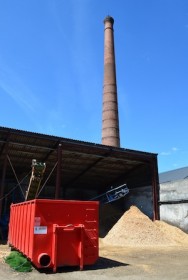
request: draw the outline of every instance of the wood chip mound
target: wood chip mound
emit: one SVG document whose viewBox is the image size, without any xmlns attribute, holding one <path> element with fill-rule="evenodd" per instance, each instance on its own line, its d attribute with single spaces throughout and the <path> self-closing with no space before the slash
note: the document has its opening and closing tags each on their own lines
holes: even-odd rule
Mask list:
<svg viewBox="0 0 188 280">
<path fill-rule="evenodd" d="M 10 253 L 10 247 L 9 249 L 8 245 L 0 245 L 0 263 L 3 262 L 4 262 L 4 260 Z"/>
<path fill-rule="evenodd" d="M 135 206 L 131 206 L 131 208 L 127 211 L 123 215 L 103 239 L 104 243 L 114 246 L 169 246 L 184 245 L 182 244 L 188 245 L 188 234 L 185 233 L 178 228 L 170 225 L 162 221 L 157 221 L 153 222 L 149 217 L 144 214 Z"/>
</svg>

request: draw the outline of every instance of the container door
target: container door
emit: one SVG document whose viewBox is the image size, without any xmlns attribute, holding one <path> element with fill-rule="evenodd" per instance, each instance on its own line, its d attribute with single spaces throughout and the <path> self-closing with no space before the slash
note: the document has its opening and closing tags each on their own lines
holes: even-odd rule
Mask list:
<svg viewBox="0 0 188 280">
<path fill-rule="evenodd" d="M 54 268 L 64 266 L 80 266 L 80 269 L 84 268 L 83 267 L 83 226 L 76 226 L 76 227 L 72 225 L 63 226 L 59 226 L 55 225 L 54 236 L 54 244 L 53 248 L 54 252 Z"/>
</svg>

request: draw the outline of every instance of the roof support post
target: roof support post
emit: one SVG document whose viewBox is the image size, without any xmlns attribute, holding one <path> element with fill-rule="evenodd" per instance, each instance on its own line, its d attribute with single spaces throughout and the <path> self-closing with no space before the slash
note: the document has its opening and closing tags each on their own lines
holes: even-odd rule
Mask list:
<svg viewBox="0 0 188 280">
<path fill-rule="evenodd" d="M 61 174 L 62 158 L 62 146 L 63 145 L 59 144 L 57 150 L 57 166 L 56 181 L 55 197 L 55 199 L 59 199 L 60 197 L 61 180 Z"/>
<path fill-rule="evenodd" d="M 2 214 L 3 199 L 1 199 L 4 195 L 5 183 L 6 174 L 7 166 L 7 153 L 6 153 L 3 166 L 2 175 L 0 188 L 0 218 Z"/>
<path fill-rule="evenodd" d="M 152 174 L 152 179 L 153 195 L 153 220 L 158 220 L 160 219 L 159 210 L 159 203 L 158 205 L 159 197 L 159 183 L 158 172 L 157 159 L 155 159 L 151 162 Z"/>
</svg>

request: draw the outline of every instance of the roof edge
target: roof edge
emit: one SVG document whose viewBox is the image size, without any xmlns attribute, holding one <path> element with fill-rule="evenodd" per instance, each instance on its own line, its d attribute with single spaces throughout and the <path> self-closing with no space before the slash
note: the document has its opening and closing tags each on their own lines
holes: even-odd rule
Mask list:
<svg viewBox="0 0 188 280">
<path fill-rule="evenodd" d="M 113 151 L 126 151 L 130 153 L 134 154 L 134 153 L 142 155 L 147 155 L 152 157 L 156 157 L 158 154 L 159 153 L 154 153 L 142 151 L 134 150 L 120 147 L 116 147 L 100 144 L 92 142 L 89 142 L 81 140 L 77 140 L 69 138 L 65 138 L 65 137 L 51 135 L 34 132 L 23 130 L 13 128 L 5 127 L 0 126 L 0 132 L 3 131 L 8 133 L 17 134 L 24 134 L 27 136 L 31 136 L 35 137 L 44 138 L 51 140 L 54 140 L 60 143 L 67 142 L 74 144 L 86 145 L 93 146 L 100 148 L 102 148 Z"/>
</svg>

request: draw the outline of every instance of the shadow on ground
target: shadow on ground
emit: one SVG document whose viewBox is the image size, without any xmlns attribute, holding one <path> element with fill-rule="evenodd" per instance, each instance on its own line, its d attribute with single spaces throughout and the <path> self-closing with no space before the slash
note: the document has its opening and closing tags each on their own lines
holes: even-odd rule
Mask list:
<svg viewBox="0 0 188 280">
<path fill-rule="evenodd" d="M 7 240 L 0 240 L 0 245 L 6 245 L 7 244 Z"/>
<path fill-rule="evenodd" d="M 107 269 L 110 268 L 123 266 L 127 266 L 130 264 L 120 262 L 110 259 L 102 257 L 99 257 L 98 261 L 95 264 L 91 265 L 84 266 L 84 271 L 93 270 Z M 79 267 L 68 266 L 66 267 L 57 268 L 57 272 L 55 273 L 64 273 L 68 272 L 79 271 Z M 38 270 L 40 273 L 53 274 L 53 271 L 51 270 L 43 269 L 41 270 L 42 269 Z"/>
<path fill-rule="evenodd" d="M 83 269 L 86 270 L 93 270 L 104 269 L 123 266 L 127 266 L 130 264 L 120 262 L 110 259 L 102 257 L 99 257 L 98 261 L 93 265 L 87 266 Z"/>
</svg>

